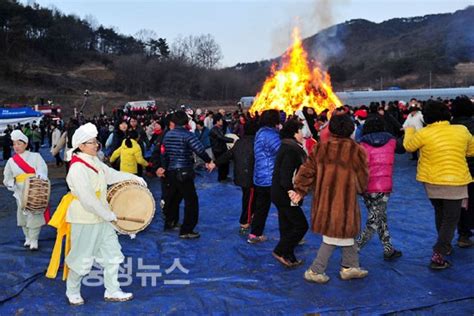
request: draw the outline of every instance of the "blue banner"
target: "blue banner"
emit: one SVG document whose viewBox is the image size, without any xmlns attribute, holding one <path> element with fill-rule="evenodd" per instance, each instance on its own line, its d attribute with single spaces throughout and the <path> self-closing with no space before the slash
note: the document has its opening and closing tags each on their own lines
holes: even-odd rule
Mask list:
<svg viewBox="0 0 474 316">
<path fill-rule="evenodd" d="M 40 112 L 35 111 L 32 109 L 28 107 L 25 107 L 21 108 L 0 108 L 0 119 L 11 119 L 15 118 L 34 117 L 41 117 L 43 114 Z"/>
</svg>

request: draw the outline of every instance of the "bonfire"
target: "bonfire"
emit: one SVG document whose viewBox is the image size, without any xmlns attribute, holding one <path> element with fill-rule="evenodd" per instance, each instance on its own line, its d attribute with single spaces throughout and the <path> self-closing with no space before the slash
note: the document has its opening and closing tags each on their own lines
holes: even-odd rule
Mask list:
<svg viewBox="0 0 474 316">
<path fill-rule="evenodd" d="M 257 112 L 261 113 L 265 110 L 271 109 L 282 110 L 288 114 L 293 114 L 295 111 L 300 110 L 304 107 L 312 107 L 318 114 L 327 109 L 331 113 L 335 108 L 340 107 L 342 103 L 333 91 L 329 74 L 321 69 L 321 65 L 314 60 L 308 61 L 308 56 L 302 45 L 299 30 L 295 28 L 292 35 L 293 39 L 293 45 L 287 51 L 282 58 L 281 66 L 277 70 L 277 65 L 273 63 L 270 76 L 266 80 L 261 90 L 257 95 L 255 100 L 250 109 L 251 113 Z"/>
</svg>

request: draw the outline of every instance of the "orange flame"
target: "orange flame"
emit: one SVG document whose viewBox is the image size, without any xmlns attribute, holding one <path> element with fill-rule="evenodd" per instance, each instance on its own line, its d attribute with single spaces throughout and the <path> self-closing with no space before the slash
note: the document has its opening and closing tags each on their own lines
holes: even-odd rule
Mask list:
<svg viewBox="0 0 474 316">
<path fill-rule="evenodd" d="M 272 65 L 271 75 L 266 80 L 261 90 L 257 95 L 255 100 L 250 109 L 251 113 L 272 109 L 282 110 L 289 114 L 293 114 L 295 111 L 300 110 L 304 107 L 312 107 L 318 114 L 328 108 L 330 114 L 336 108 L 343 105 L 335 93 L 333 92 L 329 74 L 319 68 L 316 62 L 311 62 L 312 70 L 307 60 L 307 54 L 302 45 L 299 30 L 295 28 L 292 36 L 294 41 L 292 47 L 284 54 L 281 69 L 275 70 L 276 64 Z"/>
</svg>

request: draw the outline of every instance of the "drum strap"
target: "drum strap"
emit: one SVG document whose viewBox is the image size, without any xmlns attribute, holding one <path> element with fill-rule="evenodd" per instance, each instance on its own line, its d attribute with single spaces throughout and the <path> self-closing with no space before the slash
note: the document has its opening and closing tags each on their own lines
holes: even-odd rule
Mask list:
<svg viewBox="0 0 474 316">
<path fill-rule="evenodd" d="M 75 154 L 72 158 L 70 163 L 71 165 L 78 162 L 83 164 L 94 171 L 96 173 L 100 172 L 94 167 L 90 164 L 85 161 L 76 155 Z"/>
<path fill-rule="evenodd" d="M 29 174 L 34 174 L 36 173 L 35 169 L 28 164 L 19 154 L 15 154 L 12 158 L 15 163 L 26 173 Z"/>
<path fill-rule="evenodd" d="M 15 179 L 17 183 L 21 183 L 25 182 L 27 178 L 34 176 L 36 172 L 34 168 L 29 165 L 19 154 L 15 154 L 12 158 L 14 162 L 18 165 L 18 167 L 24 171 L 24 173 L 19 175 L 15 177 Z"/>
<path fill-rule="evenodd" d="M 27 178 L 35 176 L 36 172 L 36 170 L 25 161 L 19 154 L 15 154 L 12 158 L 14 161 L 25 173 L 19 175 L 15 177 L 16 182 L 19 183 L 23 183 L 25 182 Z M 44 218 L 46 223 L 48 223 L 50 219 L 50 212 L 49 205 L 48 205 L 44 213 Z"/>
<path fill-rule="evenodd" d="M 61 200 L 54 214 L 49 223 L 49 225 L 57 229 L 57 234 L 49 265 L 45 277 L 54 279 L 57 275 L 61 260 L 63 240 L 65 239 L 64 259 L 69 254 L 71 246 L 71 242 L 70 238 L 71 234 L 71 224 L 66 221 L 67 210 L 74 199 L 78 199 L 69 191 Z M 64 262 L 63 276 L 62 279 L 65 280 L 67 279 L 69 268 Z M 100 191 L 96 191 L 96 196 L 100 199 Z"/>
</svg>

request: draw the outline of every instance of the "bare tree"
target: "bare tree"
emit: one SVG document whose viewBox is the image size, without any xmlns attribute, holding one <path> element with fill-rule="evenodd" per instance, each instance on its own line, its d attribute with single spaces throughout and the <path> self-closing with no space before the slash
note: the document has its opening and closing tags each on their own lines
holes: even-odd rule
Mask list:
<svg viewBox="0 0 474 316">
<path fill-rule="evenodd" d="M 171 56 L 176 59 L 183 60 L 189 64 L 209 69 L 216 67 L 222 58 L 222 53 L 220 47 L 211 34 L 194 36 L 191 35 L 184 37 L 180 35 L 176 38 L 171 47 Z"/>
<path fill-rule="evenodd" d="M 171 49 L 171 57 L 185 62 L 191 65 L 197 65 L 197 51 L 195 38 L 191 35 L 184 37 L 181 35 L 179 35 L 172 44 Z"/>
<path fill-rule="evenodd" d="M 196 42 L 197 52 L 196 52 L 198 64 L 206 69 L 210 69 L 215 68 L 223 57 L 219 44 L 215 41 L 214 37 L 210 34 L 202 35 L 196 38 L 197 44 Z"/>
<path fill-rule="evenodd" d="M 135 33 L 134 38 L 142 42 L 145 46 L 145 50 L 147 55 L 150 56 L 158 56 L 162 55 L 161 52 L 160 47 L 164 44 L 160 41 L 163 41 L 163 39 L 159 38 L 156 32 L 152 30 L 146 29 L 142 29 Z"/>
<path fill-rule="evenodd" d="M 134 37 L 139 40 L 143 42 L 143 43 L 147 43 L 151 40 L 157 40 L 158 38 L 158 36 L 156 32 L 152 30 L 148 29 L 142 29 L 135 33 Z"/>
</svg>

